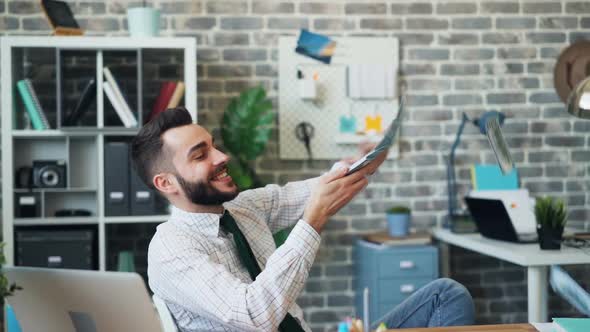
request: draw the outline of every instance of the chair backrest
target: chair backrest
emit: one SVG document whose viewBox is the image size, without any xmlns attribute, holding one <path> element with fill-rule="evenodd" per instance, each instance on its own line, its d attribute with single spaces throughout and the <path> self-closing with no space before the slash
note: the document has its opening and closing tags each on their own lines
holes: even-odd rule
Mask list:
<svg viewBox="0 0 590 332">
<path fill-rule="evenodd" d="M 162 324 L 163 332 L 178 332 L 178 329 L 174 320 L 174 319 L 169 311 L 167 306 L 165 302 L 155 294 L 152 297 L 154 304 L 155 305 Z"/>
</svg>

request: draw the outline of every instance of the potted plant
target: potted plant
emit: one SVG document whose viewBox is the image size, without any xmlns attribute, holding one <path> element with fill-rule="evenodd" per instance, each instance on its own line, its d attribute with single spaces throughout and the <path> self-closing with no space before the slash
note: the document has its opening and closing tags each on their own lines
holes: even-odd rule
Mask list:
<svg viewBox="0 0 590 332">
<path fill-rule="evenodd" d="M 537 224 L 537 231 L 540 248 L 545 250 L 552 249 L 560 249 L 563 232 L 568 217 L 567 208 L 563 200 L 549 197 L 536 198 L 535 213 Z"/>
<path fill-rule="evenodd" d="M 386 215 L 388 226 L 389 235 L 393 237 L 400 237 L 407 236 L 409 232 L 409 228 L 411 216 L 411 211 L 409 207 L 403 206 L 394 206 L 386 211 Z"/>
<path fill-rule="evenodd" d="M 272 110 L 272 102 L 266 97 L 266 93 L 263 87 L 259 86 L 248 89 L 230 101 L 224 112 L 221 127 L 221 134 L 224 146 L 232 158 L 228 166 L 228 170 L 236 184 L 241 190 L 260 187 L 265 185 L 256 174 L 252 164 L 264 151 L 270 137 L 274 118 Z"/>
<path fill-rule="evenodd" d="M 266 184 L 256 174 L 253 163 L 265 150 L 270 137 L 275 115 L 272 111 L 272 102 L 266 97 L 266 92 L 262 86 L 258 86 L 246 90 L 230 101 L 224 112 L 221 125 L 221 134 L 224 146 L 228 154 L 232 157 L 228 166 L 228 171 L 240 190 L 262 187 Z M 290 230 L 282 230 L 274 235 L 275 242 L 279 247 L 286 239 Z"/>
</svg>

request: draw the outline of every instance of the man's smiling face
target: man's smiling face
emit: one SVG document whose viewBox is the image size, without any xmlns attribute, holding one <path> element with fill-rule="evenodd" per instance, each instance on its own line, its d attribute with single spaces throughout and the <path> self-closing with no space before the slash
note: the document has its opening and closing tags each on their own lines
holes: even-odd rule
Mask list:
<svg viewBox="0 0 590 332">
<path fill-rule="evenodd" d="M 175 175 L 178 182 L 187 199 L 195 204 L 206 205 L 219 205 L 236 197 L 239 191 L 232 179 L 227 172 L 228 156 L 216 148 L 212 136 L 203 128 L 195 124 L 191 124 L 170 129 L 163 134 L 162 138 L 164 143 L 163 148 L 171 158 L 172 163 L 176 171 Z"/>
</svg>

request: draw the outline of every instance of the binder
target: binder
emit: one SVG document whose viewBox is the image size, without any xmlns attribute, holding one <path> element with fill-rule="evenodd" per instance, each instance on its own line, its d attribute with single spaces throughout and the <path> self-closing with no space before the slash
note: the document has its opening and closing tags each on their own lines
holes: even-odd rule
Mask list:
<svg viewBox="0 0 590 332">
<path fill-rule="evenodd" d="M 105 161 L 104 169 L 105 179 L 105 216 L 127 216 L 130 212 L 129 185 L 129 163 L 127 162 L 129 158 L 129 147 L 127 143 L 123 142 L 106 142 L 104 147 Z"/>
<path fill-rule="evenodd" d="M 135 170 L 131 165 L 131 161 L 129 161 L 130 165 L 129 167 L 130 169 L 130 214 L 135 216 L 140 215 L 156 215 L 156 200 L 155 193 L 151 189 L 146 186 L 137 174 Z"/>
</svg>

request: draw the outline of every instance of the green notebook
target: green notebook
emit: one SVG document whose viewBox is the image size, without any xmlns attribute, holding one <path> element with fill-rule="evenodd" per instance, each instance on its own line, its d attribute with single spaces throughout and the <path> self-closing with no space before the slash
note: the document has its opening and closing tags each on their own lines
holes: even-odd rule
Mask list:
<svg viewBox="0 0 590 332">
<path fill-rule="evenodd" d="M 17 88 L 24 104 L 27 112 L 31 120 L 32 125 L 35 130 L 42 130 L 50 128 L 49 123 L 37 96 L 30 80 L 29 79 L 25 79 L 17 82 Z"/>
<path fill-rule="evenodd" d="M 556 332 L 586 332 L 590 331 L 590 318 L 553 318 L 553 327 Z"/>
</svg>

